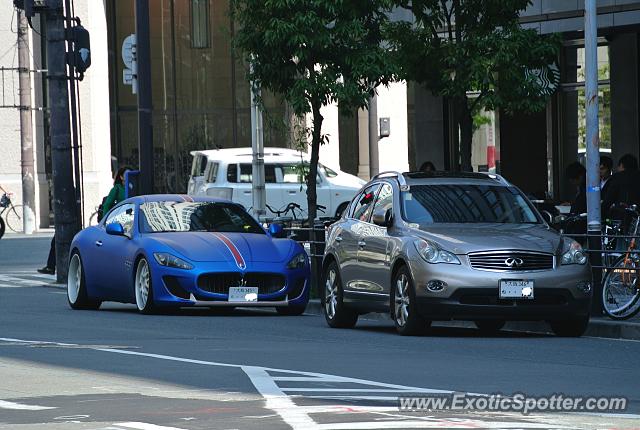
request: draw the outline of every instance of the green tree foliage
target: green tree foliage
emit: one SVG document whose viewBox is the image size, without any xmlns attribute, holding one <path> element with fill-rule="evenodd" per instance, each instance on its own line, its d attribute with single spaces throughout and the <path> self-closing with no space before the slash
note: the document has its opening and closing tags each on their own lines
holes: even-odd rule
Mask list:
<svg viewBox="0 0 640 430">
<path fill-rule="evenodd" d="M 235 46 L 241 50 L 247 62 L 253 65 L 248 77 L 256 85 L 282 96 L 297 117 L 302 120 L 306 114 L 312 113 L 312 124 L 309 130 L 311 137 L 311 160 L 307 182 L 308 215 L 311 222 L 316 216 L 316 178 L 320 144 L 327 140 L 321 131 L 323 119 L 320 110 L 322 106 L 335 102 L 348 110 L 364 107 L 378 85 L 390 83 L 394 76 L 394 64 L 390 62 L 386 50 L 383 46 L 383 29 L 389 20 L 386 13 L 391 9 L 392 1 L 384 0 L 232 0 L 232 14 L 240 28 L 235 37 Z"/>
<path fill-rule="evenodd" d="M 530 0 L 397 0 L 398 7 L 410 10 L 415 18 L 413 22 L 402 21 L 393 23 L 389 38 L 395 54 L 395 61 L 402 66 L 402 78 L 423 84 L 436 95 L 445 96 L 453 103 L 456 122 L 460 130 L 461 169 L 471 171 L 471 148 L 473 133 L 473 117 L 483 109 L 490 110 L 502 109 L 507 111 L 534 112 L 544 109 L 548 95 L 540 91 L 540 85 L 536 76 L 525 72 L 532 69 L 540 69 L 551 74 L 548 68 L 557 58 L 559 47 L 558 36 L 540 36 L 533 30 L 523 29 L 519 23 L 519 14 L 530 4 Z"/>
</svg>

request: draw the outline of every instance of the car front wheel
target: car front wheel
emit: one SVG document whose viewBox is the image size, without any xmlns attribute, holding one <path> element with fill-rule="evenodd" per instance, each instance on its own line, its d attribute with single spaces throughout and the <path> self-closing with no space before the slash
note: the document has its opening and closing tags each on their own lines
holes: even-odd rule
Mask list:
<svg viewBox="0 0 640 430">
<path fill-rule="evenodd" d="M 329 326 L 333 328 L 353 328 L 357 322 L 358 314 L 352 310 L 346 307 L 343 301 L 343 292 L 338 267 L 334 260 L 325 269 L 323 278 L 324 284 L 324 292 L 322 302 L 325 318 Z"/>
<path fill-rule="evenodd" d="M 140 313 L 147 314 L 152 314 L 155 310 L 153 294 L 151 272 L 150 267 L 146 259 L 144 257 L 139 260 L 136 271 L 135 282 L 134 289 L 135 287 L 135 298 L 137 307 Z"/>
<path fill-rule="evenodd" d="M 409 271 L 406 266 L 402 266 L 396 273 L 393 279 L 391 301 L 392 317 L 397 331 L 400 335 L 407 336 L 419 335 L 426 332 L 430 325 L 430 321 L 426 320 L 418 314 L 414 285 Z"/>
</svg>

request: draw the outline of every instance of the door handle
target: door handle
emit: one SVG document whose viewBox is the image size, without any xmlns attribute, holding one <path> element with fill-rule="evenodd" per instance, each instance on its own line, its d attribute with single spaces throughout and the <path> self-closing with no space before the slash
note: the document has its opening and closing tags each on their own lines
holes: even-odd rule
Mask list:
<svg viewBox="0 0 640 430">
<path fill-rule="evenodd" d="M 103 242 L 99 240 L 95 242 L 96 246 L 100 247 L 101 246 L 103 245 Z"/>
<path fill-rule="evenodd" d="M 249 195 L 253 192 L 249 191 L 244 191 L 243 193 L 246 195 Z"/>
<path fill-rule="evenodd" d="M 364 247 L 366 246 L 366 242 L 364 241 L 359 241 L 358 244 L 359 247 Z"/>
<path fill-rule="evenodd" d="M 293 190 L 288 190 L 288 194 L 293 195 L 297 194 L 297 191 Z"/>
<path fill-rule="evenodd" d="M 338 236 L 334 239 L 338 242 L 340 242 L 344 239 L 340 236 Z"/>
</svg>

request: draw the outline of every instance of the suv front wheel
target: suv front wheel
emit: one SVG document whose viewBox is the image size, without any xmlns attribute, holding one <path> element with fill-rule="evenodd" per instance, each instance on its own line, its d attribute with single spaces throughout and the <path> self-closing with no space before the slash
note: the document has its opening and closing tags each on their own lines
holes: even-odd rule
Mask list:
<svg viewBox="0 0 640 430">
<path fill-rule="evenodd" d="M 329 326 L 333 328 L 351 328 L 355 326 L 358 318 L 358 314 L 346 307 L 343 301 L 343 292 L 338 267 L 334 260 L 325 269 L 323 278 L 324 284 L 324 292 L 322 302 L 325 318 Z"/>
<path fill-rule="evenodd" d="M 404 336 L 410 336 L 423 334 L 430 326 L 430 321 L 426 320 L 418 314 L 414 284 L 407 266 L 402 266 L 396 272 L 392 282 L 391 305 L 392 318 L 398 333 Z"/>
</svg>

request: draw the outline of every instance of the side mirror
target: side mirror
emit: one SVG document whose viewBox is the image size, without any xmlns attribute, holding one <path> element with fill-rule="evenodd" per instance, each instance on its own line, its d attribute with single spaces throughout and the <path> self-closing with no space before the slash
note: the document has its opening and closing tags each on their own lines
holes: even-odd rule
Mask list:
<svg viewBox="0 0 640 430">
<path fill-rule="evenodd" d="M 122 224 L 115 222 L 106 225 L 106 230 L 107 234 L 117 236 L 125 236 L 124 228 L 123 228 Z"/>
<path fill-rule="evenodd" d="M 372 216 L 372 222 L 376 225 L 383 227 L 387 227 L 391 226 L 393 217 L 391 207 L 385 211 L 381 209 L 374 212 Z"/>
<path fill-rule="evenodd" d="M 283 228 L 281 224 L 271 223 L 268 230 L 270 234 L 272 237 L 281 238 L 285 237 L 285 233 Z"/>
</svg>

